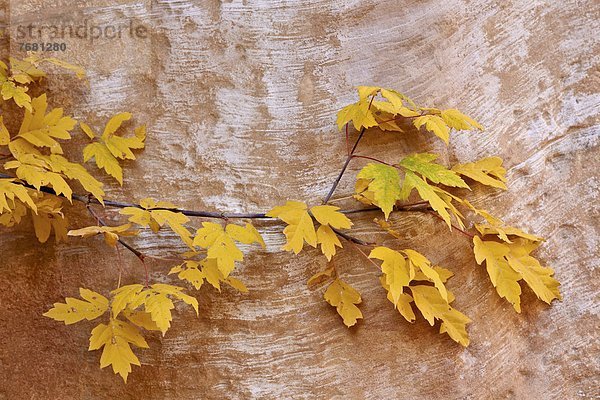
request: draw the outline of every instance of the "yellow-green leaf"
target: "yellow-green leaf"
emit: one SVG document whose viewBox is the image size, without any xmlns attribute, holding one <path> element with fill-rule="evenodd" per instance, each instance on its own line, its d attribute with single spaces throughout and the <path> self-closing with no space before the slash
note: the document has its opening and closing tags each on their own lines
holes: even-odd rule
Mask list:
<svg viewBox="0 0 600 400">
<path fill-rule="evenodd" d="M 374 194 L 374 198 L 376 205 L 382 209 L 387 220 L 397 200 L 400 200 L 400 177 L 397 169 L 391 166 L 383 164 L 378 164 L 368 163 L 357 175 L 357 179 L 362 179 L 369 180 L 368 190 Z"/>
<path fill-rule="evenodd" d="M 411 155 L 404 158 L 400 161 L 399 165 L 406 169 L 417 173 L 435 183 L 440 183 L 444 185 L 453 187 L 470 188 L 460 177 L 456 172 L 449 170 L 442 165 L 433 162 L 438 156 L 434 154 L 425 153 Z"/>
</svg>

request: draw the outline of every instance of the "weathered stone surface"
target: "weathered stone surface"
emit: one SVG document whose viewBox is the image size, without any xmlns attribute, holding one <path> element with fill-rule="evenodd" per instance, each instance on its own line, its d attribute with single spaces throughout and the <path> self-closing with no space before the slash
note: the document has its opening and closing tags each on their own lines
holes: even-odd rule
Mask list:
<svg viewBox="0 0 600 400">
<path fill-rule="evenodd" d="M 126 386 L 111 371 L 98 369 L 99 352 L 86 352 L 91 324 L 66 327 L 41 316 L 44 311 L 82 286 L 107 292 L 116 285 L 116 255 L 97 240 L 73 240 L 66 244 L 38 244 L 28 223 L 0 234 L 0 399 L 111 399 L 284 398 L 595 398 L 600 396 L 598 293 L 598 199 L 600 75 L 600 9 L 596 1 L 469 1 L 349 2 L 315 0 L 310 2 L 262 1 L 169 1 L 153 3 L 144 17 L 152 35 L 145 65 L 120 61 L 107 70 L 105 55 L 119 50 L 119 42 L 104 43 L 95 53 L 84 43 L 75 58 L 90 70 L 90 88 L 82 88 L 75 79 L 48 83 L 56 103 L 98 126 L 116 111 L 128 110 L 149 126 L 147 150 L 127 168 L 124 188 L 112 186 L 108 198 L 132 201 L 147 196 L 169 199 L 186 208 L 235 211 L 263 211 L 289 198 L 318 202 L 328 190 L 343 162 L 346 143 L 334 126 L 336 110 L 355 98 L 354 85 L 371 84 L 397 88 L 424 104 L 455 107 L 468 112 L 488 127 L 484 133 L 456 133 L 447 149 L 437 140 L 412 132 L 404 135 L 369 133 L 359 152 L 393 161 L 410 151 L 440 150 L 448 162 L 467 161 L 494 154 L 502 156 L 509 170 L 509 192 L 474 190 L 473 199 L 514 224 L 547 238 L 537 255 L 555 270 L 565 300 L 548 308 L 525 289 L 522 315 L 496 295 L 483 269 L 473 259 L 468 238 L 448 231 L 430 215 L 394 215 L 393 224 L 405 237 L 400 242 L 387 239 L 370 221 L 373 215 L 354 216 L 357 233 L 366 239 L 384 240 L 391 246 L 414 248 L 457 274 L 448 285 L 457 294 L 456 307 L 471 317 L 471 347 L 463 349 L 422 320 L 408 325 L 389 305 L 379 285 L 376 271 L 349 247 L 335 261 L 346 279 L 362 292 L 365 321 L 348 330 L 322 298 L 322 290 L 307 290 L 306 279 L 325 266 L 325 259 L 310 250 L 295 256 L 278 251 L 284 239 L 273 222 L 258 224 L 268 244 L 267 251 L 253 251 L 237 272 L 251 290 L 247 296 L 201 288 L 199 318 L 182 308 L 167 336 L 151 335 L 149 350 L 139 352 L 143 367 L 135 367 Z M 163 254 L 165 243 L 146 233 L 136 243 L 145 253 Z M 144 272 L 136 259 L 125 253 L 126 282 L 139 282 Z M 353 175 L 364 163 L 355 160 L 337 195 L 350 194 Z M 76 227 L 92 222 L 81 205 L 69 216 Z M 150 261 L 151 279 L 162 280 L 169 264 Z M 107 19 L 123 17 L 109 2 L 103 12 Z"/>
</svg>

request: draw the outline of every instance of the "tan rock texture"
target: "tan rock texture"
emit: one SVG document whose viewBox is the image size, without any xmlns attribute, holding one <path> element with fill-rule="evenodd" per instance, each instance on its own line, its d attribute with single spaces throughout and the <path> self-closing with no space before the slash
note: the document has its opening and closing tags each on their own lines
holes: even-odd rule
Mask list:
<svg viewBox="0 0 600 400">
<path fill-rule="evenodd" d="M 396 213 L 391 220 L 404 239 L 388 239 L 371 221 L 375 214 L 354 215 L 357 236 L 401 248 L 412 247 L 455 273 L 448 286 L 456 293 L 456 307 L 471 317 L 471 345 L 465 350 L 422 320 L 409 325 L 388 304 L 374 268 L 348 245 L 335 261 L 344 278 L 362 292 L 364 320 L 351 330 L 343 326 L 335 311 L 322 300 L 323 289 L 308 290 L 306 279 L 326 266 L 326 260 L 311 248 L 297 256 L 279 251 L 284 240 L 278 223 L 256 223 L 268 244 L 266 251 L 252 250 L 236 273 L 251 289 L 247 296 L 203 287 L 198 296 L 202 312 L 198 319 L 187 308 L 178 308 L 172 329 L 164 336 L 149 335 L 150 350 L 139 351 L 142 367 L 135 367 L 126 385 L 108 369 L 98 369 L 99 352 L 87 352 L 91 322 L 68 327 L 41 316 L 52 304 L 86 286 L 107 293 L 116 283 L 116 254 L 98 240 L 72 240 L 67 244 L 38 244 L 29 222 L 0 234 L 0 399 L 420 399 L 567 399 L 600 397 L 598 232 L 600 68 L 600 4 L 596 1 L 504 1 L 462 0 L 438 1 L 164 1 L 143 4 L 135 9 L 137 21 L 148 27 L 149 36 L 135 52 L 135 44 L 104 40 L 95 45 L 71 39 L 67 54 L 90 71 L 88 87 L 71 77 L 50 78 L 48 88 L 55 102 L 96 127 L 117 111 L 131 111 L 150 128 L 146 150 L 126 168 L 123 189 L 90 168 L 110 186 L 106 197 L 130 202 L 148 196 L 170 200 L 185 208 L 259 213 L 290 198 L 317 203 L 328 191 L 345 158 L 344 136 L 335 127 L 335 111 L 355 99 L 354 87 L 363 83 L 396 88 L 423 104 L 463 109 L 487 127 L 487 131 L 454 133 L 449 148 L 434 138 L 411 131 L 403 135 L 368 132 L 358 152 L 392 161 L 413 151 L 441 151 L 445 163 L 464 162 L 499 154 L 508 168 L 509 192 L 475 189 L 471 198 L 510 223 L 547 238 L 537 255 L 555 269 L 565 299 L 548 307 L 525 288 L 521 315 L 496 294 L 483 268 L 475 264 L 468 238 L 448 231 L 441 222 L 427 214 Z M 174 236 L 145 233 L 134 243 L 143 251 L 157 256 L 176 249 Z M 24 10 L 43 21 L 48 1 L 3 2 L 4 25 Z M 107 21 L 124 21 L 123 1 L 107 0 L 92 14 Z M 144 271 L 137 260 L 125 252 L 125 283 L 142 281 Z M 336 195 L 351 194 L 354 175 L 365 163 L 354 160 Z M 74 228 L 92 223 L 81 204 L 69 213 Z M 170 264 L 150 261 L 151 279 L 162 282 Z M 62 2 L 57 9 L 62 16 L 74 12 L 72 2 Z M 3 53 L 20 41 L 4 36 Z M 83 145 L 87 140 L 79 134 L 71 154 Z M 119 216 L 110 209 L 106 218 L 116 222 Z"/>
</svg>

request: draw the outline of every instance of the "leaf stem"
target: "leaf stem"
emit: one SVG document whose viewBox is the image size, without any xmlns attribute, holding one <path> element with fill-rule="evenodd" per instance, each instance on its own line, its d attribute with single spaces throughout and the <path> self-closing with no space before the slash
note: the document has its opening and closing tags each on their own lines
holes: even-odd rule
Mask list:
<svg viewBox="0 0 600 400">
<path fill-rule="evenodd" d="M 148 284 L 148 278 L 147 280 L 148 274 L 147 267 L 145 263 L 145 255 L 138 250 L 133 247 L 119 238 L 117 242 L 134 254 L 142 263 L 144 267 L 146 274 L 146 287 Z M 97 220 L 99 225 L 106 226 L 106 224 L 97 214 L 92 208 L 90 204 L 86 204 L 86 208 L 91 215 Z"/>
<path fill-rule="evenodd" d="M 326 197 L 324 198 L 322 203 L 325 204 L 329 201 L 336 189 L 348 166 L 353 157 L 353 155 L 358 146 L 359 143 L 363 136 L 365 132 L 366 128 L 363 126 L 358 137 L 349 153 L 348 154 L 346 159 L 341 170 L 329 191 Z M 369 105 L 368 110 L 369 110 L 375 97 L 376 96 L 372 96 Z"/>
</svg>

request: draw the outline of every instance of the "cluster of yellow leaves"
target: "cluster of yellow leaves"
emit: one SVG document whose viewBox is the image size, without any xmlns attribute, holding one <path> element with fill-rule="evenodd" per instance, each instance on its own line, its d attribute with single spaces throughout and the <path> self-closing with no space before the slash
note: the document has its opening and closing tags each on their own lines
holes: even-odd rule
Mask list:
<svg viewBox="0 0 600 400">
<path fill-rule="evenodd" d="M 28 93 L 29 88 L 28 85 L 34 82 L 40 81 L 47 74 L 39 68 L 41 63 L 46 62 L 51 63 L 72 71 L 80 78 L 85 77 L 85 72 L 79 67 L 55 58 L 41 58 L 36 55 L 32 55 L 20 60 L 15 58 L 9 57 L 9 64 L 0 61 L 0 90 L 1 98 L 5 101 L 12 99 L 16 105 L 32 112 L 31 99 Z"/>
<path fill-rule="evenodd" d="M 351 120 L 356 130 L 377 127 L 384 131 L 398 131 L 402 133 L 403 129 L 397 124 L 403 119 L 413 118 L 412 123 L 418 130 L 422 127 L 440 138 L 448 145 L 450 129 L 461 130 L 484 129 L 478 122 L 455 109 L 442 110 L 435 108 L 426 108 L 417 106 L 410 98 L 394 90 L 370 86 L 358 86 L 359 100 L 355 103 L 348 105 L 340 110 L 337 115 L 337 123 L 339 130 Z"/>
<path fill-rule="evenodd" d="M 283 250 L 292 251 L 297 255 L 302 249 L 305 242 L 315 248 L 320 244 L 322 252 L 329 261 L 336 253 L 336 247 L 343 247 L 334 230 L 341 229 L 350 229 L 353 224 L 344 214 L 338 211 L 338 207 L 328 205 L 314 206 L 309 211 L 307 206 L 304 202 L 291 201 L 287 201 L 285 205 L 275 207 L 268 212 L 266 216 L 278 218 L 287 224 L 283 232 L 287 240 L 286 244 L 282 248 Z M 315 231 L 313 216 L 320 225 L 319 228 Z"/>
<path fill-rule="evenodd" d="M 222 281 L 237 290 L 243 293 L 249 292 L 247 287 L 239 280 L 230 276 L 225 277 L 222 272 L 218 267 L 217 259 L 206 258 L 200 261 L 186 260 L 181 264 L 174 267 L 170 270 L 169 274 L 173 274 L 177 273 L 178 278 L 188 282 L 193 285 L 195 289 L 199 290 L 205 281 L 220 291 Z"/>
<path fill-rule="evenodd" d="M 50 236 L 53 229 L 57 243 L 66 240 L 67 232 L 67 220 L 62 211 L 62 199 L 57 197 L 46 195 L 41 192 L 36 192 L 13 182 L 16 180 L 8 178 L 9 179 L 0 179 L 0 225 L 9 227 L 20 223 L 22 218 L 30 210 L 36 236 L 41 243 L 46 242 Z"/>
<path fill-rule="evenodd" d="M 189 222 L 189 218 L 182 213 L 177 211 L 177 206 L 169 202 L 157 201 L 150 198 L 145 198 L 140 201 L 139 207 L 126 207 L 121 210 L 120 214 L 129 216 L 129 221 L 142 227 L 148 227 L 156 234 L 164 225 L 168 225 L 171 230 L 180 236 L 182 241 L 191 248 L 193 248 L 192 233 L 183 225 Z"/>
<path fill-rule="evenodd" d="M 121 165 L 119 163 L 118 159 L 125 160 L 125 159 L 134 160 L 135 156 L 132 149 L 143 149 L 146 136 L 146 127 L 143 125 L 135 129 L 133 137 L 123 137 L 116 134 L 123 122 L 128 121 L 132 117 L 131 113 L 125 112 L 114 116 L 108 121 L 101 136 L 95 134 L 91 128 L 85 123 L 79 123 L 82 129 L 94 142 L 86 146 L 83 151 L 84 162 L 88 162 L 93 157 L 98 168 L 104 169 L 106 173 L 113 177 L 122 185 L 123 183 L 123 174 Z"/>
<path fill-rule="evenodd" d="M 198 315 L 198 303 L 196 299 L 184 293 L 180 287 L 163 284 L 155 284 L 146 288 L 142 285 L 136 284 L 121 287 L 112 291 L 110 300 L 103 296 L 90 290 L 81 288 L 80 295 L 82 299 L 66 298 L 64 303 L 56 303 L 44 316 L 63 322 L 67 325 L 84 320 L 93 320 L 109 312 L 107 324 L 101 323 L 94 328 L 91 333 L 89 351 L 104 348 L 100 359 L 100 367 L 104 368 L 112 364 L 114 374 L 119 374 L 125 382 L 131 370 L 131 365 L 141 366 L 139 360 L 132 350 L 131 345 L 141 348 L 148 348 L 148 344 L 140 333 L 139 328 L 155 331 L 159 331 L 164 335 L 171 326 L 172 316 L 171 311 L 175 308 L 174 301 L 181 301 L 193 307 Z"/>
<path fill-rule="evenodd" d="M 63 110 L 59 107 L 48 112 L 47 96 L 44 94 L 31 100 L 30 109 L 25 110 L 25 114 L 18 133 L 11 141 L 10 134 L 2 144 L 8 145 L 11 154 L 14 159 L 5 163 L 4 168 L 8 170 L 14 169 L 18 179 L 34 187 L 39 191 L 42 186 L 51 187 L 57 195 L 62 195 L 70 200 L 73 192 L 66 179 L 78 181 L 86 191 L 90 192 L 102 203 L 104 192 L 101 183 L 91 176 L 81 165 L 71 162 L 61 155 L 63 151 L 61 145 L 55 139 L 71 140 L 70 132 L 77 122 L 68 116 L 63 116 Z M 41 153 L 45 148 L 50 154 Z"/>
<path fill-rule="evenodd" d="M 192 244 L 206 250 L 206 260 L 205 264 L 211 265 L 215 264 L 223 279 L 227 279 L 235 267 L 235 261 L 243 261 L 243 252 L 236 246 L 235 241 L 245 244 L 251 244 L 255 243 L 260 244 L 263 249 L 265 248 L 265 243 L 261 236 L 252 224 L 248 223 L 244 226 L 232 224 L 227 224 L 224 230 L 220 224 L 209 222 L 203 222 L 202 227 L 197 230 Z"/>
<path fill-rule="evenodd" d="M 445 282 L 454 274 L 448 270 L 438 266 L 432 266 L 430 261 L 423 255 L 411 249 L 397 251 L 381 246 L 372 250 L 368 257 L 383 261 L 381 267 L 383 274 L 381 278 L 381 284 L 388 293 L 388 299 L 405 319 L 410 322 L 415 321 L 415 315 L 411 305 L 413 301 L 425 319 L 433 326 L 436 319 L 441 320 L 440 333 L 446 333 L 454 340 L 464 346 L 469 345 L 469 339 L 465 327 L 471 320 L 450 305 L 455 298 L 445 286 Z M 408 288 L 411 294 L 405 293 Z"/>
<path fill-rule="evenodd" d="M 210 222 L 203 222 L 202 227 L 198 229 L 192 243 L 194 247 L 199 247 L 201 251 L 206 253 L 205 258 L 199 261 L 193 260 L 186 260 L 181 264 L 173 267 L 168 274 L 177 274 L 178 278 L 190 283 L 199 290 L 205 281 L 220 291 L 221 283 L 225 283 L 243 293 L 248 291 L 245 285 L 237 279 L 230 276 L 235 267 L 235 262 L 243 261 L 243 254 L 236 242 L 249 245 L 254 243 L 259 244 L 264 250 L 266 246 L 264 240 L 256 229 L 251 223 L 247 223 L 243 226 L 234 224 L 227 224 L 224 229 L 220 224 Z M 194 249 L 189 255 L 194 256 L 200 254 Z"/>
<path fill-rule="evenodd" d="M 473 237 L 475 259 L 480 266 L 485 260 L 487 271 L 491 281 L 500 297 L 504 298 L 511 303 L 516 311 L 520 313 L 521 309 L 520 302 L 521 289 L 519 281 L 523 280 L 533 291 L 539 299 L 549 304 L 555 299 L 561 299 L 559 288 L 560 283 L 553 278 L 554 272 L 551 268 L 542 266 L 536 258 L 530 255 L 539 245 L 542 239 L 524 232 L 516 228 L 487 225 L 476 225 L 483 238 L 477 236 Z M 481 240 L 488 236 L 497 236 L 502 242 L 492 239 Z"/>
</svg>

